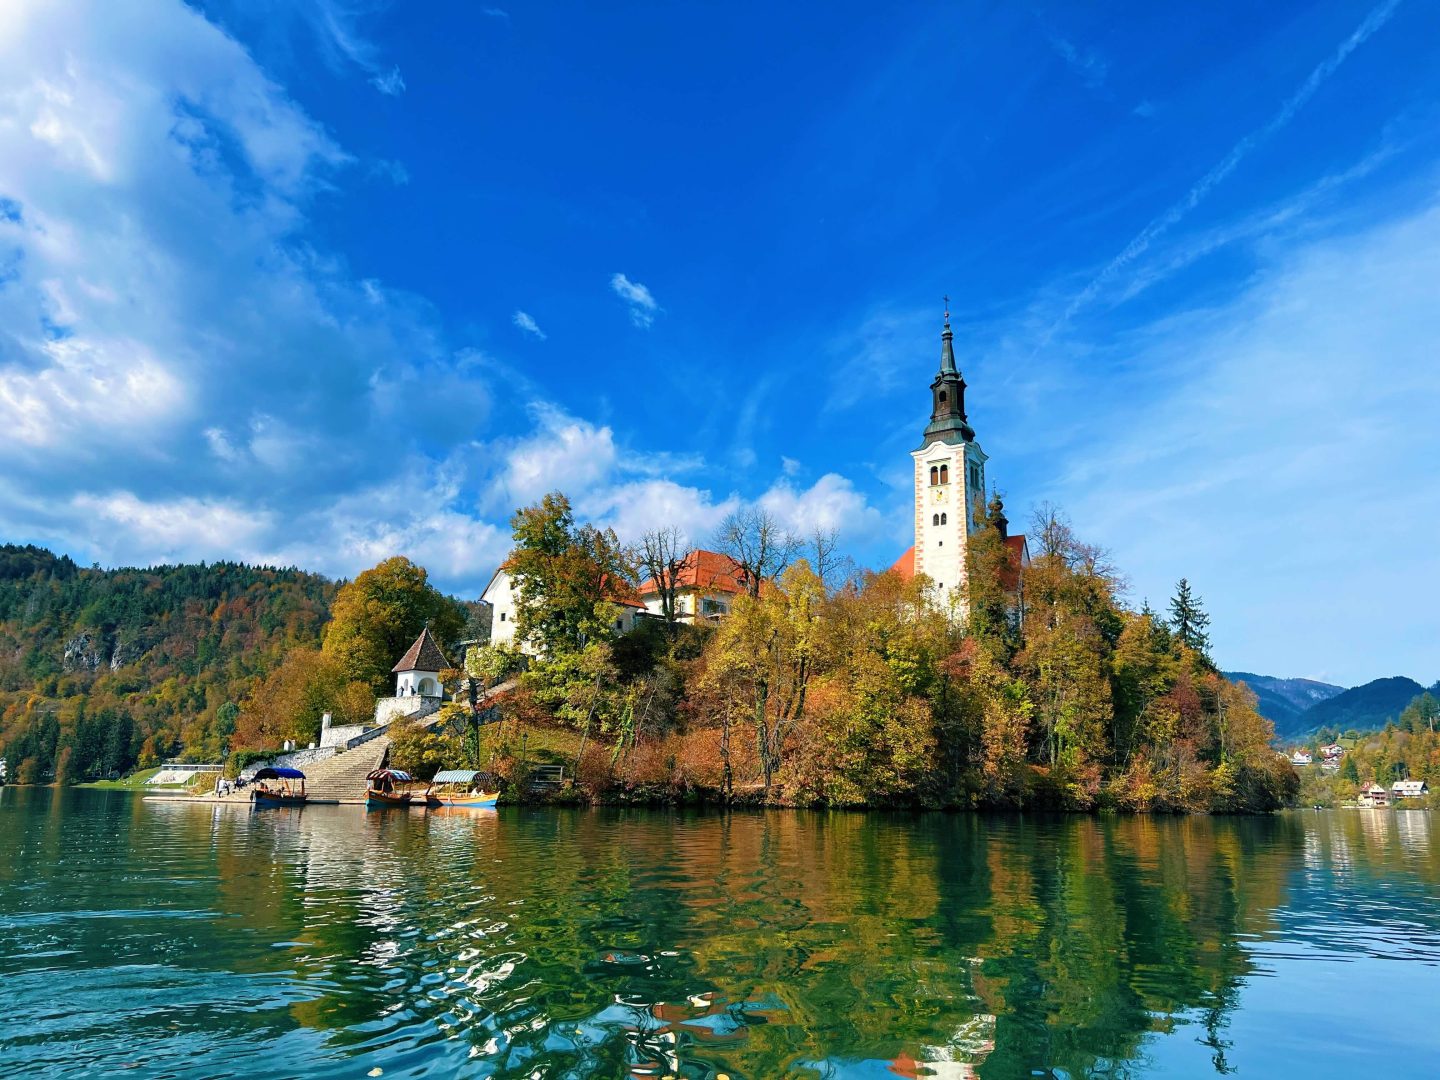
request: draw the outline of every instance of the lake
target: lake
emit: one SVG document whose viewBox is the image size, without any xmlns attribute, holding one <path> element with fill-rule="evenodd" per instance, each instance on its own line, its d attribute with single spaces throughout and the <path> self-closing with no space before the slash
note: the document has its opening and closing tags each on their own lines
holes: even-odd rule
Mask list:
<svg viewBox="0 0 1440 1080">
<path fill-rule="evenodd" d="M 409 1077 L 956 1077 L 1426 1074 L 1440 1052 L 1440 848 L 1427 812 L 1344 811 L 1246 819 L 521 809 L 436 813 L 316 806 L 293 811 L 155 804 L 126 792 L 0 788 L 1 1074 L 49 1075 Z"/>
</svg>

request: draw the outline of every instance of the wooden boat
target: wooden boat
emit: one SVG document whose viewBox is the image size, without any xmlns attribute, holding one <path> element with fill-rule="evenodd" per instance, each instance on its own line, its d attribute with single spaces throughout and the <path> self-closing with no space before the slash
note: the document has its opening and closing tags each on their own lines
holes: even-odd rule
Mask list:
<svg viewBox="0 0 1440 1080">
<path fill-rule="evenodd" d="M 366 807 L 408 807 L 412 805 L 424 805 L 423 794 L 417 803 L 412 787 L 415 782 L 413 777 L 402 770 L 383 768 L 374 771 L 367 775 Z"/>
<path fill-rule="evenodd" d="M 498 797 L 498 786 L 493 783 L 493 778 L 474 770 L 444 770 L 436 774 L 427 793 L 427 805 L 434 807 L 475 808 L 494 808 Z M 492 783 L 484 783 L 488 778 Z"/>
<path fill-rule="evenodd" d="M 301 771 L 286 767 L 266 767 L 257 771 L 254 778 L 255 784 L 252 794 L 252 804 L 255 809 L 282 806 L 303 806 L 307 799 L 305 792 L 305 776 Z"/>
</svg>

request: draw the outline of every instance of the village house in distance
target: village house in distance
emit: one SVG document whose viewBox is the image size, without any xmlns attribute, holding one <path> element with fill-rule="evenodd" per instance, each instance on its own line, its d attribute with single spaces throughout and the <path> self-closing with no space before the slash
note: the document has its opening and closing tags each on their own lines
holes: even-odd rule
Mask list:
<svg viewBox="0 0 1440 1080">
<path fill-rule="evenodd" d="M 913 504 L 915 542 L 890 569 L 908 581 L 921 573 L 929 576 L 937 603 L 966 609 L 966 550 L 971 533 L 981 525 L 985 510 L 985 455 L 968 420 L 965 405 L 966 383 L 956 364 L 948 305 L 944 315 L 940 367 L 931 384 L 932 411 L 919 447 L 911 453 L 914 471 Z M 728 613 L 735 598 L 746 591 L 745 573 L 727 554 L 697 548 L 688 553 L 678 573 L 677 614 L 684 621 L 718 620 Z M 506 565 L 499 567 L 481 596 L 492 612 L 491 641 L 498 644 L 515 642 L 516 588 Z M 617 632 L 630 632 L 637 620 L 662 617 L 661 590 L 648 579 L 630 596 L 618 599 Z M 1030 561 L 1025 536 L 1007 534 L 1003 513 L 998 519 L 1017 578 Z M 519 642 L 520 649 L 529 651 L 529 643 Z"/>
</svg>

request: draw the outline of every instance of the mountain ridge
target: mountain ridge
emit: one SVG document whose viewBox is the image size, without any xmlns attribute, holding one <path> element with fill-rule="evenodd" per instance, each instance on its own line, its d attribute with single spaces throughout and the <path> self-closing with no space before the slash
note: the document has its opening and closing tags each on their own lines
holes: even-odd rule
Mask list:
<svg viewBox="0 0 1440 1080">
<path fill-rule="evenodd" d="M 1231 681 L 1244 682 L 1257 696 L 1259 712 L 1274 724 L 1277 739 L 1298 740 L 1323 728 L 1341 730 L 1378 730 L 1397 717 L 1407 704 L 1427 688 L 1419 682 L 1406 676 L 1387 676 L 1348 688 L 1309 679 L 1290 679 L 1240 671 L 1227 671 L 1221 673 Z"/>
</svg>

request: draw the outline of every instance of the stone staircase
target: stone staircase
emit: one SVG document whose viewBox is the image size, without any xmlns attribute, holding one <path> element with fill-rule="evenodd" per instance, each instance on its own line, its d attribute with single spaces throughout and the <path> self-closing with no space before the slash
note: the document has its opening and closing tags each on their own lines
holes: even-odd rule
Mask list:
<svg viewBox="0 0 1440 1080">
<path fill-rule="evenodd" d="M 366 775 L 384 765 L 391 743 L 387 736 L 379 736 L 316 764 L 306 770 L 306 793 L 310 802 L 363 802 L 366 794 Z"/>
</svg>

